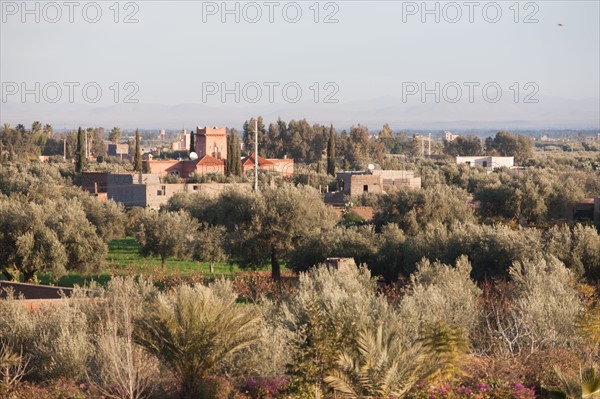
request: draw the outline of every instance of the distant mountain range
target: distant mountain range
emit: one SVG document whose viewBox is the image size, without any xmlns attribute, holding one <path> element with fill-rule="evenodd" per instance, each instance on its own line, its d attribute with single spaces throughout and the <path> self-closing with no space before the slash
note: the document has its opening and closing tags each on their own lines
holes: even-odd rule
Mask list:
<svg viewBox="0 0 600 399">
<path fill-rule="evenodd" d="M 240 128 L 245 120 L 260 114 L 268 124 L 280 117 L 286 121 L 305 118 L 311 123 L 333 124 L 340 129 L 360 123 L 378 130 L 385 122 L 395 129 L 515 129 L 573 129 L 600 130 L 600 98 L 575 100 L 564 98 L 538 96 L 539 102 L 535 104 L 515 103 L 511 93 L 505 93 L 498 103 L 489 103 L 477 97 L 472 104 L 465 99 L 455 103 L 442 102 L 434 103 L 432 95 L 425 104 L 416 98 L 404 103 L 401 98 L 389 96 L 337 104 L 309 103 L 287 104 L 206 104 L 188 103 L 173 105 L 145 103 L 102 106 L 93 104 L 7 103 L 0 104 L 0 123 L 23 124 L 27 126 L 36 120 L 50 124 L 59 129 L 81 126 L 101 126 L 107 128 L 118 126 L 124 129 L 167 129 L 192 128 L 197 125 L 226 126 Z"/>
</svg>

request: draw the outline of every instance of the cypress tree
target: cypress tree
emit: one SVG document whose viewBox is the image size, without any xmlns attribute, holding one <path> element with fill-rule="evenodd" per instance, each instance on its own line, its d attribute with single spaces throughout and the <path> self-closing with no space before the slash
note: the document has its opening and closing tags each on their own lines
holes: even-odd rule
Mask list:
<svg viewBox="0 0 600 399">
<path fill-rule="evenodd" d="M 9 162 L 13 162 L 17 159 L 16 158 L 14 151 L 13 145 L 9 140 L 8 145 L 8 160 Z"/>
<path fill-rule="evenodd" d="M 195 144 L 195 134 L 192 130 L 190 133 L 190 145 L 189 152 L 191 153 L 196 151 Z"/>
<path fill-rule="evenodd" d="M 134 171 L 138 172 L 142 172 L 142 162 L 141 155 L 140 142 L 140 138 L 138 129 L 136 129 L 135 141 L 135 145 L 134 166 Z"/>
<path fill-rule="evenodd" d="M 327 174 L 335 176 L 335 139 L 333 127 L 331 124 L 330 128 L 328 144 L 327 149 Z"/>
<path fill-rule="evenodd" d="M 1 165 L 4 161 L 3 146 L 2 140 L 0 140 L 0 163 Z"/>
<path fill-rule="evenodd" d="M 84 170 L 85 166 L 85 140 L 83 130 L 79 126 L 77 137 L 77 141 L 76 162 L 76 173 L 80 173 Z"/>
<path fill-rule="evenodd" d="M 240 140 L 235 131 L 232 131 L 231 142 L 231 165 L 232 171 L 231 173 L 237 176 L 241 176 L 242 172 L 241 171 L 241 157 L 240 144 Z"/>
<path fill-rule="evenodd" d="M 233 172 L 233 167 L 234 157 L 235 155 L 232 143 L 233 139 L 233 135 L 231 131 L 227 136 L 227 158 L 226 169 L 226 173 L 229 177 Z"/>
</svg>

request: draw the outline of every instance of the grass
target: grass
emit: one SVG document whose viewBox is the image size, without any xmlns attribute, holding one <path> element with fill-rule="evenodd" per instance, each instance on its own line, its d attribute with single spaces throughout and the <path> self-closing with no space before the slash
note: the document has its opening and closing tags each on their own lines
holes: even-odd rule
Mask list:
<svg viewBox="0 0 600 399">
<path fill-rule="evenodd" d="M 109 249 L 106 259 L 108 267 L 114 269 L 123 269 L 131 271 L 136 271 L 140 274 L 162 270 L 161 261 L 159 257 L 151 257 L 143 258 L 138 254 L 139 247 L 135 239 L 131 237 L 114 240 L 109 244 Z M 166 272 L 184 274 L 196 273 L 209 274 L 209 263 L 181 260 L 172 258 L 168 258 L 166 262 Z M 215 263 L 215 275 L 233 275 L 239 271 L 238 266 L 225 263 Z"/>
<path fill-rule="evenodd" d="M 139 255 L 139 247 L 133 236 L 115 240 L 108 244 L 109 249 L 106 258 L 105 267 L 98 272 L 85 275 L 78 272 L 70 272 L 58 279 L 54 279 L 49 273 L 38 273 L 37 277 L 40 284 L 47 284 L 68 287 L 88 285 L 92 280 L 103 286 L 109 281 L 112 275 L 127 274 L 135 274 L 151 276 L 177 275 L 184 278 L 199 274 L 209 277 L 231 277 L 240 272 L 238 265 L 224 262 L 214 264 L 215 274 L 210 273 L 209 263 L 168 258 L 166 262 L 166 269 L 163 273 L 160 257 L 150 257 L 144 258 Z M 0 274 L 0 279 L 4 278 Z"/>
</svg>

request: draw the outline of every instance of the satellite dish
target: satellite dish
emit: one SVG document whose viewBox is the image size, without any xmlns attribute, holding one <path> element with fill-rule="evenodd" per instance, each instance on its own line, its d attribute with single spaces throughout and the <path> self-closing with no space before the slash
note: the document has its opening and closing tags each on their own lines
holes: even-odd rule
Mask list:
<svg viewBox="0 0 600 399">
<path fill-rule="evenodd" d="M 190 152 L 189 156 L 190 160 L 192 160 L 193 161 L 198 159 L 198 156 L 196 152 Z"/>
<path fill-rule="evenodd" d="M 368 164 L 368 169 L 369 171 L 373 171 L 375 167 L 373 164 Z"/>
</svg>

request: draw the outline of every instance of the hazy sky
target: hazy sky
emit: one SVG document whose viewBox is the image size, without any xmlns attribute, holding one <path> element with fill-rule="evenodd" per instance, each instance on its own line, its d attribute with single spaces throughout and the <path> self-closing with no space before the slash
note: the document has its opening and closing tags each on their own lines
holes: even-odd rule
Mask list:
<svg viewBox="0 0 600 399">
<path fill-rule="evenodd" d="M 222 88 L 230 89 L 224 104 L 233 104 L 237 94 L 241 103 L 268 103 L 270 86 L 275 104 L 295 98 L 297 87 L 302 90 L 301 101 L 323 102 L 326 97 L 343 103 L 387 96 L 402 98 L 408 85 L 425 83 L 428 89 L 454 82 L 466 90 L 465 82 L 476 82 L 475 95 L 481 95 L 481 86 L 493 81 L 506 92 L 518 91 L 527 94 L 535 89 L 526 83 L 535 83 L 536 95 L 583 99 L 600 97 L 600 1 L 459 1 L 455 2 L 357 1 L 305 1 L 209 2 L 193 1 L 75 2 L 73 7 L 64 2 L 27 2 L 30 13 L 23 11 L 22 2 L 2 1 L 2 22 L 0 30 L 0 76 L 3 86 L 3 103 L 19 101 L 23 82 L 31 89 L 54 81 L 64 89 L 59 95 L 50 83 L 40 101 L 68 102 L 68 82 L 74 82 L 74 103 L 86 102 L 80 88 L 93 81 L 103 90 L 97 104 L 111 105 L 118 90 L 120 103 L 127 94 L 141 103 L 180 104 L 187 103 L 222 104 Z M 125 17 L 138 22 L 124 24 Z M 261 87 L 262 93 L 255 91 L 257 85 Z M 24 100 L 34 101 L 32 94 Z"/>
</svg>

